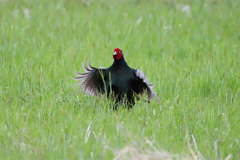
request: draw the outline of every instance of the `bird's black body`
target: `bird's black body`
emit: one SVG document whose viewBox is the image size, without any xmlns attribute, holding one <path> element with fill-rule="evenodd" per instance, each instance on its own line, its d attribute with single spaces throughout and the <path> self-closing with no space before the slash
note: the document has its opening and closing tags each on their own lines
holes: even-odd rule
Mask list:
<svg viewBox="0 0 240 160">
<path fill-rule="evenodd" d="M 134 96 L 138 91 L 138 86 L 136 85 L 138 80 L 138 79 L 135 75 L 135 70 L 129 67 L 125 61 L 115 61 L 112 66 L 103 71 L 104 78 L 105 84 L 106 82 L 107 93 L 108 97 L 110 97 L 115 100 L 115 102 L 116 104 L 120 102 L 124 99 L 125 96 L 127 104 L 130 108 L 133 104 L 134 106 Z"/>
<path fill-rule="evenodd" d="M 119 104 L 123 104 L 128 106 L 130 109 L 135 103 L 135 99 L 138 99 L 137 95 L 142 95 L 146 89 L 149 101 L 156 96 L 156 95 L 152 87 L 147 80 L 143 73 L 139 70 L 130 68 L 125 61 L 121 51 L 118 50 L 120 54 L 113 55 L 114 63 L 108 68 L 95 68 L 88 64 L 89 68 L 88 68 L 83 64 L 84 69 L 88 73 L 82 74 L 76 73 L 79 77 L 73 78 L 80 81 L 82 88 L 85 92 L 90 94 L 94 96 L 97 96 L 101 94 L 105 94 L 109 98 L 114 101 L 114 108 Z"/>
</svg>

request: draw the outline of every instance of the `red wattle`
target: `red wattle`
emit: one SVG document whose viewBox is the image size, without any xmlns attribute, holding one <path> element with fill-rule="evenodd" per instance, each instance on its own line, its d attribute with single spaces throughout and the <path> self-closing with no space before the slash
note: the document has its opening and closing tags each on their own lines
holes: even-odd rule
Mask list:
<svg viewBox="0 0 240 160">
<path fill-rule="evenodd" d="M 122 53 L 118 53 L 118 54 L 116 58 L 117 60 L 121 59 L 122 55 Z"/>
</svg>

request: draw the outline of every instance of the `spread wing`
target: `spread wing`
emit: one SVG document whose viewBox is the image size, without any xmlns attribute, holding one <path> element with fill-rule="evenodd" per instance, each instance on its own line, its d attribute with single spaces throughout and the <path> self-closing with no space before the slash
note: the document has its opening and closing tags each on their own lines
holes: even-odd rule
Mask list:
<svg viewBox="0 0 240 160">
<path fill-rule="evenodd" d="M 96 68 L 91 66 L 89 62 L 88 63 L 88 69 L 82 62 L 83 67 L 86 72 L 87 73 L 83 73 L 83 74 L 75 72 L 75 74 L 79 77 L 73 77 L 74 80 L 78 81 L 77 85 L 81 85 L 80 86 L 84 92 L 91 95 L 96 97 L 103 93 L 104 89 L 104 82 L 102 78 L 103 72 L 107 69 L 105 68 Z"/>
<path fill-rule="evenodd" d="M 135 71 L 135 75 L 137 79 L 138 79 L 136 84 L 138 87 L 137 91 L 134 91 L 138 94 L 143 95 L 145 92 L 145 90 L 148 98 L 149 103 L 151 100 L 152 99 L 156 97 L 156 94 L 154 90 L 153 89 L 153 85 L 151 85 L 147 79 L 146 78 L 146 77 L 141 70 L 137 69 Z"/>
</svg>

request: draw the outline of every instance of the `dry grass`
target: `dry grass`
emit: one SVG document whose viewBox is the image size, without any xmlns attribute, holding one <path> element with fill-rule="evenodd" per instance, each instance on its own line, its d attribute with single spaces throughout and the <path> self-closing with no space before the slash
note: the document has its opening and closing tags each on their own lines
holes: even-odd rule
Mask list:
<svg viewBox="0 0 240 160">
<path fill-rule="evenodd" d="M 192 156 L 189 155 L 185 156 L 187 155 L 172 154 L 164 150 L 156 148 L 154 145 L 155 142 L 151 141 L 147 138 L 145 138 L 144 143 L 142 143 L 138 140 L 136 138 L 134 134 L 126 129 L 122 124 L 118 122 L 118 129 L 125 138 L 125 139 L 129 141 L 128 145 L 124 148 L 119 150 L 120 149 L 112 150 L 114 149 L 110 149 L 114 152 L 115 155 L 114 160 L 170 160 L 177 159 L 188 160 L 192 160 L 197 159 L 190 145 L 189 146 L 190 151 L 192 154 Z M 105 139 L 108 143 L 109 145 L 109 141 Z"/>
<path fill-rule="evenodd" d="M 188 160 L 192 160 L 195 159 L 190 156 L 185 157 L 181 155 L 172 154 L 168 152 L 161 150 L 163 151 L 158 150 L 153 146 L 152 142 L 151 142 L 147 139 L 146 138 L 146 143 L 151 147 L 148 149 L 143 150 L 145 151 L 135 148 L 136 147 L 127 146 L 123 149 L 115 152 L 115 156 L 114 160 L 170 160 L 177 159 Z"/>
<path fill-rule="evenodd" d="M 115 156 L 114 160 L 163 160 L 161 159 L 168 160 L 172 160 L 177 155 L 171 155 L 171 154 L 167 152 L 153 151 L 148 151 L 145 153 L 140 152 L 140 151 L 133 147 L 128 146 L 123 149 L 117 152 L 116 153 L 116 158 Z"/>
</svg>

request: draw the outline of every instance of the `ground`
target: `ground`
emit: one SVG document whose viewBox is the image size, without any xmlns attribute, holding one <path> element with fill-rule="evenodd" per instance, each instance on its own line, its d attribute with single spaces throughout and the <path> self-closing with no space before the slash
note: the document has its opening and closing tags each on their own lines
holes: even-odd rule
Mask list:
<svg viewBox="0 0 240 160">
<path fill-rule="evenodd" d="M 201 155 L 206 159 L 240 159 L 240 127 L 239 122 L 240 108 L 240 70 L 239 66 L 240 58 L 240 17 L 240 0 L 193 0 L 131 0 L 119 0 L 113 1 L 97 0 L 36 0 L 0 0 L 0 72 L 1 76 L 0 83 L 0 159 L 104 159 L 141 157 L 157 159 L 164 155 L 170 158 L 174 155 L 183 158 L 195 159 Z M 151 104 L 139 100 L 132 110 L 122 109 L 115 111 L 109 108 L 110 102 L 105 99 L 96 98 L 86 94 L 75 88 L 75 81 L 70 78 L 74 75 L 74 71 L 83 72 L 81 63 L 89 60 L 94 67 L 108 67 L 113 63 L 112 54 L 115 47 L 122 48 L 125 59 L 130 67 L 141 69 L 147 76 L 150 83 L 154 84 L 159 101 L 153 100 Z"/>
</svg>

